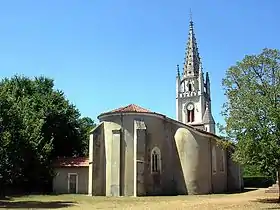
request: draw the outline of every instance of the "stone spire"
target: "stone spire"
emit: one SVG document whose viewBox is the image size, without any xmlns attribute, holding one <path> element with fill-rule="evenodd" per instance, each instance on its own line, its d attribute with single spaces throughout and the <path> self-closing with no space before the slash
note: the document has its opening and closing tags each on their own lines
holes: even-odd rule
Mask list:
<svg viewBox="0 0 280 210">
<path fill-rule="evenodd" d="M 185 52 L 184 71 L 184 76 L 196 76 L 199 74 L 200 66 L 200 58 L 199 56 L 197 44 L 194 31 L 194 25 L 192 19 L 192 17 L 190 17 L 189 35 L 188 40 L 187 47 Z"/>
<path fill-rule="evenodd" d="M 208 132 L 216 134 L 215 133 L 215 122 L 213 117 L 211 113 L 211 107 L 210 109 L 209 104 L 210 103 L 206 102 L 206 107 L 202 122 L 203 122 L 204 126 L 204 129 Z"/>
<path fill-rule="evenodd" d="M 215 124 L 214 118 L 213 117 L 211 113 L 210 106 L 209 108 L 209 103 L 206 103 L 206 107 L 205 112 L 203 118 L 203 123 L 208 124 Z"/>
</svg>

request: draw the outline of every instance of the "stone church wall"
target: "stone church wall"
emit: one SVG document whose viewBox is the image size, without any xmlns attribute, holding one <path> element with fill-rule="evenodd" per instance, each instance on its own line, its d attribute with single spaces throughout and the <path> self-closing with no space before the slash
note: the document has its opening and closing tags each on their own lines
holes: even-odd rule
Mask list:
<svg viewBox="0 0 280 210">
<path fill-rule="evenodd" d="M 146 137 L 145 142 L 146 146 L 145 166 L 144 174 L 145 190 L 147 195 L 152 194 L 159 194 L 168 193 L 175 194 L 174 183 L 174 174 L 171 167 L 175 166 L 173 160 L 176 155 L 174 142 L 173 137 L 175 132 L 174 128 L 172 134 L 172 126 L 161 119 L 151 116 L 142 116 L 126 115 L 122 117 L 118 116 L 110 116 L 103 120 L 113 122 L 122 126 L 123 145 L 125 145 L 123 148 L 123 157 L 122 168 L 124 180 L 123 187 L 123 195 L 134 195 L 134 127 L 134 121 L 143 121 L 146 126 Z M 161 152 L 161 173 L 157 185 L 156 182 L 157 182 L 151 174 L 150 164 L 151 160 L 151 151 L 154 147 L 158 147 Z"/>
<path fill-rule="evenodd" d="M 204 162 L 210 160 L 207 158 L 208 154 L 207 140 L 201 138 L 197 138 L 195 134 L 184 128 L 179 128 L 175 135 L 175 139 L 181 165 L 181 169 L 183 173 L 183 178 L 180 184 L 184 185 L 187 191 L 181 191 L 181 194 L 192 194 L 209 193 L 209 179 L 208 172 L 210 168 L 208 164 Z"/>
<path fill-rule="evenodd" d="M 215 137 L 210 137 L 162 115 L 156 116 L 152 114 L 122 113 L 123 114 L 105 116 L 100 119 L 103 124 L 103 131 L 95 131 L 94 147 L 94 151 L 93 160 L 95 169 L 92 175 L 93 183 L 93 194 L 98 195 L 116 196 L 121 195 L 129 196 L 142 195 L 165 195 L 188 194 L 202 194 L 218 192 L 223 192 L 227 190 L 227 164 L 224 164 L 223 170 L 221 170 L 221 156 L 224 151 L 216 146 L 216 170 L 213 174 L 212 165 L 212 147 L 216 144 Z M 151 170 L 151 153 L 154 148 L 158 148 L 160 152 L 160 173 L 153 173 Z M 98 153 L 97 148 L 100 149 Z"/>
<path fill-rule="evenodd" d="M 216 172 L 210 171 L 211 175 L 211 179 L 212 187 L 211 193 L 218 193 L 225 192 L 228 190 L 227 187 L 227 181 L 228 183 L 227 176 L 227 170 L 228 172 L 227 163 L 227 151 L 222 150 L 218 145 L 217 147 L 216 141 L 213 139 L 211 139 L 211 146 L 214 146 L 215 144 L 216 154 Z M 212 156 L 211 159 L 213 158 Z M 223 167 L 222 165 L 223 163 Z"/>
<path fill-rule="evenodd" d="M 104 125 L 104 123 L 102 123 L 97 127 L 95 128 L 94 132 L 90 135 L 89 150 L 89 169 L 88 194 L 91 195 L 101 195 L 105 196 L 106 194 L 106 167 L 105 162 L 106 164 L 105 147 Z"/>
<path fill-rule="evenodd" d="M 231 154 L 228 154 L 228 175 L 227 173 L 228 179 L 228 190 L 233 192 L 237 191 L 241 191 L 243 188 L 243 182 L 241 170 L 242 170 L 240 166 L 233 161 L 230 157 Z"/>
<path fill-rule="evenodd" d="M 105 133 L 105 138 L 110 138 L 106 140 L 106 146 L 107 158 L 108 158 L 107 162 L 108 168 L 111 163 L 111 152 L 117 148 L 112 148 L 112 142 L 113 130 L 120 129 L 120 144 L 118 149 L 119 151 L 119 156 L 120 160 L 119 167 L 119 172 L 117 176 L 119 177 L 119 195 L 133 196 L 134 192 L 134 154 L 133 131 L 133 122 L 125 120 L 120 116 L 110 116 L 103 119 L 106 126 L 104 127 Z M 111 169 L 107 168 L 108 172 L 106 175 L 108 183 L 106 189 L 107 187 L 106 195 L 110 195 L 111 184 L 109 183 L 111 178 L 114 174 L 111 174 Z"/>
</svg>

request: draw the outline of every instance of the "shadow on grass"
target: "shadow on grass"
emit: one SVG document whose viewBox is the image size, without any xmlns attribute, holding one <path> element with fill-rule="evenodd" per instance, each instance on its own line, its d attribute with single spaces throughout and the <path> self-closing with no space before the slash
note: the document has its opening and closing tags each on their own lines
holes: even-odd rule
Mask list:
<svg viewBox="0 0 280 210">
<path fill-rule="evenodd" d="M 260 188 L 245 188 L 240 192 L 243 193 L 244 193 L 257 190 Z"/>
<path fill-rule="evenodd" d="M 6 201 L 0 201 L 0 210 L 1 208 L 10 209 L 15 209 L 19 208 L 24 209 L 55 209 L 69 207 L 74 205 L 74 202 L 54 201 L 43 202 L 37 201 L 16 201 L 12 202 Z"/>
<path fill-rule="evenodd" d="M 278 198 L 265 198 L 263 199 L 258 199 L 253 202 L 255 202 L 269 204 L 278 204 L 279 206 L 277 207 L 269 207 L 265 209 L 280 209 L 280 204 L 280 203 Z"/>
<path fill-rule="evenodd" d="M 217 194 L 240 194 L 249 192 L 254 191 L 260 189 L 258 188 L 244 188 L 241 192 L 240 190 L 238 191 L 232 191 L 228 192 L 214 193 Z"/>
<path fill-rule="evenodd" d="M 253 202 L 265 203 L 270 204 L 279 204 L 279 208 L 280 207 L 280 203 L 278 198 L 266 198 L 262 199 L 257 199 Z"/>
<path fill-rule="evenodd" d="M 279 198 L 262 198 L 260 199 L 250 200 L 250 202 L 260 203 L 265 204 L 274 204 L 274 206 L 272 207 L 267 207 L 264 209 L 280 209 L 280 203 L 278 199 Z M 272 205 L 268 205 L 270 206 Z"/>
<path fill-rule="evenodd" d="M 0 198 L 0 202 L 4 200 L 4 201 L 11 200 L 11 198 L 7 196 L 2 197 L 1 195 Z"/>
</svg>

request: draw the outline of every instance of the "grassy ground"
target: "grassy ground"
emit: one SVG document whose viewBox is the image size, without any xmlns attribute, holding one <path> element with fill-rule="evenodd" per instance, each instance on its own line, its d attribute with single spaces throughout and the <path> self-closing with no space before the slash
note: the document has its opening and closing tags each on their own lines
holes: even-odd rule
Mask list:
<svg viewBox="0 0 280 210">
<path fill-rule="evenodd" d="M 280 209 L 280 204 L 277 203 L 278 194 L 265 194 L 263 189 L 259 189 L 237 194 L 221 194 L 197 196 L 184 196 L 162 197 L 140 197 L 136 198 L 130 197 L 122 197 L 118 198 L 110 197 L 91 197 L 84 195 L 56 195 L 50 196 L 48 195 L 44 196 L 40 195 L 16 197 L 9 198 L 0 201 L 0 209 L 70 209 L 68 210 L 80 209 L 84 210 L 91 209 L 140 209 L 138 210 L 150 209 L 154 210 L 161 209 L 167 210 L 172 209 L 228 209 L 236 209 L 240 210 L 245 209 L 247 210 L 252 209 Z"/>
</svg>

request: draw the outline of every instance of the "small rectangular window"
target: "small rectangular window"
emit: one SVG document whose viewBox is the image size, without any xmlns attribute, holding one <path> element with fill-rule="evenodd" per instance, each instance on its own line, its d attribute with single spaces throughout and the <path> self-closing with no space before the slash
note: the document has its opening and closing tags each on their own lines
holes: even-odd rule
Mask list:
<svg viewBox="0 0 280 210">
<path fill-rule="evenodd" d="M 212 172 L 215 173 L 216 173 L 217 169 L 217 165 L 216 154 L 216 148 L 214 144 L 212 147 Z"/>
</svg>

